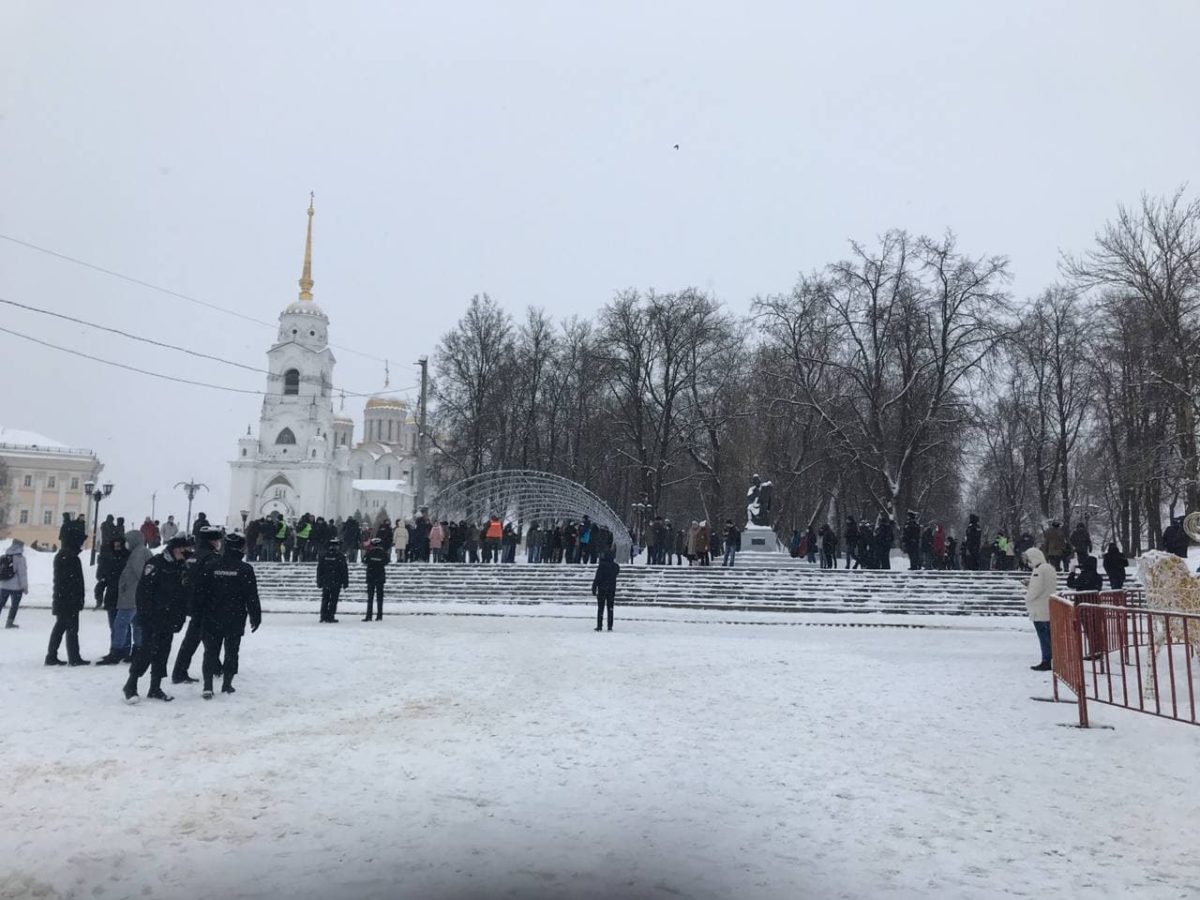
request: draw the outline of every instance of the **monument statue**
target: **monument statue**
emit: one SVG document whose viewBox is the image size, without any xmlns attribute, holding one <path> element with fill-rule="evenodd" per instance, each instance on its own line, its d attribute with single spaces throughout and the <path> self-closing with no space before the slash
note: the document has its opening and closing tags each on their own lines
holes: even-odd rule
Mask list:
<svg viewBox="0 0 1200 900">
<path fill-rule="evenodd" d="M 746 495 L 747 507 L 747 526 L 770 526 L 770 520 L 772 485 L 771 481 L 761 481 L 759 474 L 754 474 Z"/>
</svg>

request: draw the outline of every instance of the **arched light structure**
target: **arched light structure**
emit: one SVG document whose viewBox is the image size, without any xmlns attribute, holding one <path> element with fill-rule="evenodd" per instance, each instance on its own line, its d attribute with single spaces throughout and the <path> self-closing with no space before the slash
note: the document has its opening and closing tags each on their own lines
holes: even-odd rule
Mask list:
<svg viewBox="0 0 1200 900">
<path fill-rule="evenodd" d="M 560 476 L 535 470 L 498 470 L 472 476 L 446 487 L 433 498 L 429 505 L 431 515 L 437 520 L 462 520 L 481 523 L 494 514 L 507 521 L 518 521 L 525 525 L 536 520 L 542 527 L 557 520 L 579 521 L 585 514 L 596 524 L 608 528 L 614 536 L 614 549 L 618 559 L 627 559 L 632 542 L 631 535 L 622 521 L 602 499 L 582 485 Z"/>
</svg>

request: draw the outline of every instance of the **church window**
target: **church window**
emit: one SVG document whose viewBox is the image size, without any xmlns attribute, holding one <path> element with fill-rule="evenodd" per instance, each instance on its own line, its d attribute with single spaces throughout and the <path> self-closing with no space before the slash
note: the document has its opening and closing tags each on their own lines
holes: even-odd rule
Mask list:
<svg viewBox="0 0 1200 900">
<path fill-rule="evenodd" d="M 291 334 L 294 336 L 298 335 L 298 330 L 296 329 L 292 329 Z"/>
<path fill-rule="evenodd" d="M 386 468 L 386 479 L 390 480 L 392 476 L 392 470 L 389 464 Z"/>
<path fill-rule="evenodd" d="M 317 451 L 314 449 L 311 454 L 313 459 L 315 459 L 317 455 Z"/>
<path fill-rule="evenodd" d="M 241 453 L 241 454 L 244 458 L 247 454 L 246 448 L 242 448 Z"/>
<path fill-rule="evenodd" d="M 276 445 L 294 445 L 296 441 L 294 434 L 291 429 L 285 427 L 279 434 L 276 440 Z"/>
<path fill-rule="evenodd" d="M 300 374 L 297 369 L 289 369 L 284 374 L 284 395 L 299 395 L 299 390 Z"/>
<path fill-rule="evenodd" d="M 360 464 L 358 468 L 358 478 L 361 479 L 363 478 L 363 466 Z"/>
<path fill-rule="evenodd" d="M 310 331 L 310 337 L 314 337 L 317 335 L 316 334 L 315 330 Z"/>
</svg>

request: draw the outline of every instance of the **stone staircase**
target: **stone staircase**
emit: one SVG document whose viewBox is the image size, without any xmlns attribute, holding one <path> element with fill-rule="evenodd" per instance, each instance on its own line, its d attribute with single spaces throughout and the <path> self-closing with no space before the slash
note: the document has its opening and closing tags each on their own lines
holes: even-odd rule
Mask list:
<svg viewBox="0 0 1200 900">
<path fill-rule="evenodd" d="M 757 612 L 982 616 L 1025 616 L 1024 598 L 1026 572 L 983 572 L 824 570 L 808 564 L 742 565 L 740 557 L 736 568 L 622 565 L 617 597 L 620 604 L 648 607 Z M 500 606 L 548 604 L 559 605 L 594 605 L 590 589 L 595 567 L 584 565 L 494 565 L 405 563 L 389 565 L 386 593 L 389 604 L 399 601 Z M 315 584 L 315 563 L 259 563 L 255 565 L 263 605 L 290 607 L 319 604 L 320 593 Z M 342 593 L 343 601 L 365 600 L 364 567 L 350 565 L 350 588 Z"/>
</svg>

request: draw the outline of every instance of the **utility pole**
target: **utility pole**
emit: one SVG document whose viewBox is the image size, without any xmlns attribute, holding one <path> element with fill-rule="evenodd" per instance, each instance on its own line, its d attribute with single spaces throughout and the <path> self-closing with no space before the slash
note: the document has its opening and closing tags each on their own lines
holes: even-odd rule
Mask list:
<svg viewBox="0 0 1200 900">
<path fill-rule="evenodd" d="M 425 504 L 426 482 L 426 448 L 428 373 L 428 357 L 422 356 L 417 363 L 421 369 L 420 401 L 417 450 L 417 464 L 416 468 L 417 480 L 413 513 L 414 517 Z"/>
</svg>

